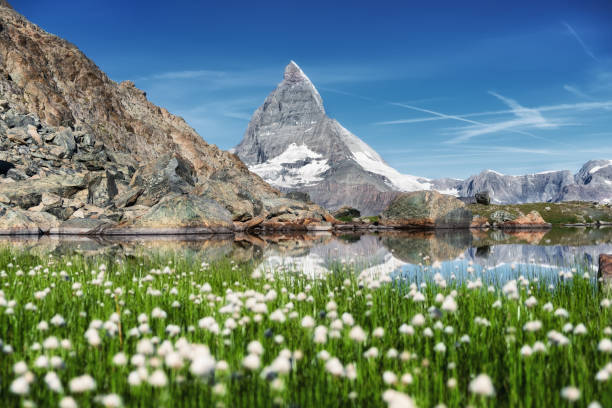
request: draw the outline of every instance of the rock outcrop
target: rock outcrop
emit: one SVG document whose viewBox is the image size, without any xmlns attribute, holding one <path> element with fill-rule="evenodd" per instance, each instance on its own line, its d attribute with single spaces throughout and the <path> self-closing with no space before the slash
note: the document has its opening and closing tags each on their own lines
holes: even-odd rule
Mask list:
<svg viewBox="0 0 612 408">
<path fill-rule="evenodd" d="M 351 220 L 355 218 L 359 218 L 361 215 L 360 211 L 356 209 L 351 207 L 346 206 L 339 209 L 333 213 L 334 217 L 338 219 L 347 219 Z"/>
<path fill-rule="evenodd" d="M 405 193 L 401 194 L 394 199 L 383 213 L 381 217 L 381 222 L 383 225 L 390 226 L 397 228 L 416 228 L 429 229 L 438 228 L 442 229 L 469 228 L 472 222 L 472 212 L 466 208 L 465 204 L 453 196 L 441 194 L 435 191 L 417 191 L 419 192 Z"/>
<path fill-rule="evenodd" d="M 606 280 L 607 282 L 612 280 L 612 254 L 600 254 L 598 259 L 599 263 L 598 273 L 598 277 Z"/>
<path fill-rule="evenodd" d="M 324 223 L 331 216 L 317 205 L 288 200 L 286 221 L 280 221 L 281 213 L 270 214 L 262 202 L 282 198 L 282 194 L 251 172 L 235 155 L 208 144 L 182 119 L 149 102 L 145 94 L 129 82 L 117 83 L 111 80 L 74 45 L 41 29 L 16 12 L 5 2 L 0 2 L 0 201 L 5 210 L 2 230 L 6 233 L 32 233 L 38 224 L 38 232 L 98 234 L 128 226 L 132 231 L 154 228 L 157 221 L 161 229 L 180 231 L 194 230 L 227 232 L 236 223 L 243 224 L 254 219 L 274 220 L 273 225 L 278 228 L 292 228 L 288 223 Z M 55 217 L 58 222 L 52 222 L 47 215 Z M 169 206 L 174 205 L 173 214 Z"/>
<path fill-rule="evenodd" d="M 551 224 L 546 222 L 538 212 L 534 210 L 529 213 L 528 214 L 513 218 L 513 219 L 501 222 L 497 227 L 504 229 L 524 229 L 551 228 Z"/>
</svg>

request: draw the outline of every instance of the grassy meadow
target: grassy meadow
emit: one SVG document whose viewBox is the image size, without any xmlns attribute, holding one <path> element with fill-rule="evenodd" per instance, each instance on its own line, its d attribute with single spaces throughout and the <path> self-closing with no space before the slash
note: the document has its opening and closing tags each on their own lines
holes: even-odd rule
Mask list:
<svg viewBox="0 0 612 408">
<path fill-rule="evenodd" d="M 236 264 L 229 260 L 208 265 L 203 259 L 168 256 L 125 257 L 37 256 L 5 249 L 0 250 L 0 399 L 2 406 L 75 407 L 184 407 L 272 407 L 375 406 L 404 407 L 612 407 L 612 295 L 597 282 L 595 272 L 577 264 L 553 278 L 525 277 L 519 266 L 514 271 L 516 279 L 499 284 L 492 272 L 467 266 L 468 281 L 442 278 L 439 264 L 424 260 L 419 281 L 361 274 L 350 265 L 338 263 L 325 278 L 313 278 L 297 270 L 262 270 L 251 264 Z"/>
<path fill-rule="evenodd" d="M 612 222 L 612 207 L 608 204 L 599 204 L 594 202 L 578 201 L 565 201 L 567 202 L 546 203 L 548 202 L 513 204 L 493 204 L 489 205 L 475 204 L 467 205 L 473 214 L 488 218 L 496 211 L 501 210 L 508 212 L 516 216 L 527 214 L 532 211 L 537 211 L 546 222 L 556 225 L 583 223 Z"/>
</svg>

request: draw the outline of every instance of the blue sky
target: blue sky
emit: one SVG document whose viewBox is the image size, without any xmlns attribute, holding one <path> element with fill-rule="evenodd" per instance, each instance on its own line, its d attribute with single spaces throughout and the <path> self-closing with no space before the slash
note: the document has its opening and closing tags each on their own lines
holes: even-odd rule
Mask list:
<svg viewBox="0 0 612 408">
<path fill-rule="evenodd" d="M 46 30 L 72 41 L 116 81 L 133 80 L 154 102 L 185 118 L 207 141 L 227 150 L 240 142 L 251 115 L 282 78 L 282 71 L 289 60 L 295 60 L 319 89 L 329 114 L 377 150 L 388 163 L 405 173 L 428 177 L 465 177 L 488 168 L 512 175 L 559 169 L 577 170 L 582 163 L 595 157 L 612 159 L 612 1 L 426 2 L 269 2 L 124 1 L 64 0 L 12 0 L 13 7 Z"/>
</svg>

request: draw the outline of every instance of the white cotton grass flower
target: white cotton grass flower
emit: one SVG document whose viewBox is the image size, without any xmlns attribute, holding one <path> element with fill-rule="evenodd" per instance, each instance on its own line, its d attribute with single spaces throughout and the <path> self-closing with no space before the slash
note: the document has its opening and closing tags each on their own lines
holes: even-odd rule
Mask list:
<svg viewBox="0 0 612 408">
<path fill-rule="evenodd" d="M 136 351 L 138 354 L 149 355 L 153 354 L 155 351 L 155 347 L 151 340 L 147 338 L 143 339 L 142 339 L 137 343 L 136 347 Z"/>
<path fill-rule="evenodd" d="M 423 326 L 426 322 L 426 320 L 423 314 L 419 313 L 420 314 L 415 315 L 412 320 L 411 322 L 413 326 Z"/>
<path fill-rule="evenodd" d="M 96 398 L 96 399 L 100 404 L 106 408 L 119 408 L 123 406 L 122 400 L 120 396 L 116 394 L 106 394 L 108 395 L 103 395 Z"/>
<path fill-rule="evenodd" d="M 112 360 L 113 364 L 118 366 L 122 366 L 126 365 L 128 361 L 127 356 L 122 352 L 120 352 L 114 355 Z"/>
<path fill-rule="evenodd" d="M 59 408 L 78 408 L 78 406 L 76 402 L 72 397 L 68 396 L 62 398 L 59 402 Z"/>
<path fill-rule="evenodd" d="M 63 391 L 63 387 L 61 381 L 56 373 L 52 371 L 46 373 L 44 380 L 47 385 L 49 389 L 57 393 L 62 393 Z"/>
<path fill-rule="evenodd" d="M 355 324 L 353 316 L 349 313 L 343 313 L 341 317 L 343 323 L 348 326 L 352 326 Z"/>
<path fill-rule="evenodd" d="M 384 335 L 384 328 L 380 327 L 376 327 L 372 333 L 373 337 L 380 338 L 382 338 Z"/>
<path fill-rule="evenodd" d="M 313 317 L 308 315 L 306 316 L 304 316 L 301 322 L 301 326 L 304 328 L 305 328 L 309 329 L 314 327 L 316 323 Z"/>
<path fill-rule="evenodd" d="M 533 332 L 539 331 L 542 327 L 542 322 L 538 320 L 537 320 L 526 322 L 523 328 L 524 331 Z"/>
<path fill-rule="evenodd" d="M 168 379 L 166 374 L 163 370 L 159 369 L 157 369 L 149 376 L 148 381 L 148 382 L 151 386 L 161 388 L 161 387 L 165 387 L 168 383 Z"/>
<path fill-rule="evenodd" d="M 547 336 L 550 342 L 557 345 L 561 346 L 568 345 L 570 342 L 568 338 L 561 333 L 554 330 L 550 330 L 552 331 L 548 332 Z"/>
<path fill-rule="evenodd" d="M 53 316 L 50 321 L 51 324 L 57 327 L 66 325 L 65 324 L 65 321 L 63 317 L 61 315 L 57 314 Z"/>
<path fill-rule="evenodd" d="M 327 350 L 321 350 L 317 355 L 317 356 L 320 360 L 327 361 L 331 356 Z"/>
<path fill-rule="evenodd" d="M 190 366 L 189 370 L 193 375 L 198 376 L 204 376 L 211 375 L 217 369 L 220 371 L 224 371 L 228 369 L 227 362 L 223 361 L 216 363 L 214 358 L 210 354 L 206 353 L 201 353 L 193 359 Z"/>
<path fill-rule="evenodd" d="M 543 342 L 539 341 L 537 341 L 533 344 L 532 349 L 532 350 L 534 353 L 541 352 L 546 352 L 547 350 L 546 346 Z"/>
<path fill-rule="evenodd" d="M 601 369 L 603 370 L 598 371 L 595 377 L 596 380 L 600 382 L 604 382 L 609 380 L 610 376 L 610 373 L 605 369 Z"/>
<path fill-rule="evenodd" d="M 402 375 L 401 379 L 401 383 L 405 385 L 408 385 L 413 383 L 413 378 L 412 374 L 408 373 L 406 373 Z"/>
<path fill-rule="evenodd" d="M 419 291 L 415 292 L 412 298 L 414 302 L 424 302 L 426 299 L 425 295 L 421 292 L 417 292 Z"/>
<path fill-rule="evenodd" d="M 531 308 L 535 306 L 538 303 L 536 298 L 534 296 L 530 296 L 530 297 L 526 299 L 525 304 L 525 305 L 527 308 Z"/>
<path fill-rule="evenodd" d="M 453 313 L 457 311 L 458 306 L 453 296 L 446 296 L 441 306 L 441 309 L 450 313 Z"/>
<path fill-rule="evenodd" d="M 59 348 L 59 340 L 54 336 L 50 336 L 44 340 L 42 344 L 43 348 L 47 349 L 48 350 L 53 350 Z"/>
<path fill-rule="evenodd" d="M 384 383 L 388 385 L 392 385 L 396 383 L 397 383 L 398 379 L 396 374 L 390 371 L 385 371 L 382 376 L 383 380 Z"/>
<path fill-rule="evenodd" d="M 510 280 L 502 287 L 502 291 L 508 298 L 513 299 L 518 299 L 519 297 L 519 291 L 518 287 L 517 282 L 516 280 Z"/>
<path fill-rule="evenodd" d="M 342 364 L 338 358 L 334 357 L 326 361 L 325 367 L 328 372 L 334 376 L 339 377 L 343 376 L 345 372 L 345 370 Z"/>
<path fill-rule="evenodd" d="M 363 342 L 367 339 L 367 335 L 363 329 L 359 326 L 354 326 L 350 331 L 349 333 L 349 337 L 353 340 L 357 342 Z"/>
<path fill-rule="evenodd" d="M 608 339 L 609 338 L 605 338 L 601 340 L 600 341 L 598 345 L 598 349 L 600 352 L 607 353 L 612 353 L 612 340 Z"/>
<path fill-rule="evenodd" d="M 16 375 L 21 375 L 25 374 L 28 370 L 28 368 L 27 364 L 23 361 L 18 361 L 20 362 L 15 363 L 13 367 L 13 370 Z"/>
<path fill-rule="evenodd" d="M 280 309 L 278 309 L 274 311 L 269 315 L 270 320 L 281 323 L 283 323 L 286 321 L 286 317 L 282 310 Z"/>
<path fill-rule="evenodd" d="M 10 386 L 10 391 L 15 394 L 20 395 L 27 395 L 29 392 L 29 382 L 25 376 L 26 375 L 18 377 L 14 380 L 13 380 Z"/>
<path fill-rule="evenodd" d="M 319 344 L 323 344 L 327 342 L 327 338 L 328 330 L 326 326 L 319 325 L 314 329 L 313 340 L 315 343 Z"/>
<path fill-rule="evenodd" d="M 49 367 L 49 361 L 48 357 L 44 355 L 39 355 L 34 362 L 34 367 L 43 369 Z"/>
<path fill-rule="evenodd" d="M 416 405 L 412 399 L 407 395 L 401 392 L 391 389 L 387 389 L 383 394 L 383 399 L 387 404 L 387 408 L 416 408 Z"/>
<path fill-rule="evenodd" d="M 533 348 L 528 345 L 524 345 L 520 350 L 520 354 L 525 357 L 531 356 L 533 353 Z"/>
<path fill-rule="evenodd" d="M 571 402 L 573 402 L 577 401 L 580 397 L 581 393 L 579 389 L 573 386 L 569 386 L 564 388 L 561 390 L 561 396 Z"/>
<path fill-rule="evenodd" d="M 259 341 L 255 340 L 249 343 L 247 347 L 247 351 L 251 354 L 253 354 L 259 356 L 263 355 L 264 351 L 263 345 L 259 342 Z"/>
<path fill-rule="evenodd" d="M 377 358 L 379 354 L 378 348 L 374 347 L 371 347 L 371 348 L 364 352 L 364 354 L 363 354 L 365 358 Z"/>
<path fill-rule="evenodd" d="M 95 390 L 96 386 L 95 381 L 90 375 L 87 374 L 71 379 L 69 383 L 69 388 L 72 393 L 82 393 Z"/>
<path fill-rule="evenodd" d="M 257 370 L 260 366 L 260 359 L 258 355 L 254 354 L 248 354 L 243 360 L 242 365 L 247 369 L 253 371 Z"/>
<path fill-rule="evenodd" d="M 434 351 L 441 354 L 446 353 L 447 348 L 445 344 L 441 342 L 438 342 L 434 347 Z"/>
<path fill-rule="evenodd" d="M 414 335 L 415 331 L 412 325 L 402 324 L 399 328 L 399 333 L 409 335 Z"/>
<path fill-rule="evenodd" d="M 581 323 L 574 327 L 573 332 L 576 335 L 582 335 L 587 334 L 587 329 L 585 325 Z"/>
<path fill-rule="evenodd" d="M 469 387 L 470 392 L 480 395 L 484 396 L 491 397 L 495 395 L 495 390 L 491 379 L 488 375 L 484 374 L 480 374 L 470 382 Z"/>
<path fill-rule="evenodd" d="M 129 385 L 134 387 L 137 386 L 141 385 L 141 384 L 143 380 L 141 376 L 138 371 L 133 371 L 129 373 L 127 380 Z"/>
</svg>

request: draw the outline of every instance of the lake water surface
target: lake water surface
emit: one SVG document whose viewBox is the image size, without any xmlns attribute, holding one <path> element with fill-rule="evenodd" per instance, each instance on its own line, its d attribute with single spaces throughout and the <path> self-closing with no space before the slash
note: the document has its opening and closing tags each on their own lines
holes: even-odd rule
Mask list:
<svg viewBox="0 0 612 408">
<path fill-rule="evenodd" d="M 185 236 L 141 236 L 102 238 L 66 236 L 21 237 L 0 238 L 0 245 L 41 255 L 69 255 L 75 253 L 116 257 L 144 255 L 164 255 L 197 257 L 206 263 L 228 258 L 237 263 L 248 263 L 258 270 L 298 270 L 312 276 L 319 276 L 329 273 L 336 267 L 347 265 L 354 269 L 355 273 L 382 274 L 418 281 L 430 279 L 437 273 L 446 279 L 475 281 L 480 278 L 484 284 L 500 284 L 519 275 L 545 277 L 548 281 L 558 279 L 560 272 L 569 272 L 574 266 L 585 265 L 591 272 L 591 279 L 596 279 L 598 256 L 602 253 L 612 253 L 612 228 L 561 228 L 548 231 L 528 231 L 506 232 L 498 230 L 484 231 L 423 231 L 415 232 L 278 234 L 262 236 L 243 235 Z"/>
</svg>

